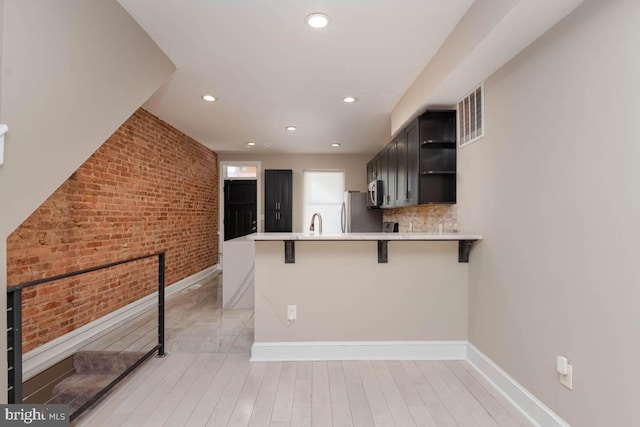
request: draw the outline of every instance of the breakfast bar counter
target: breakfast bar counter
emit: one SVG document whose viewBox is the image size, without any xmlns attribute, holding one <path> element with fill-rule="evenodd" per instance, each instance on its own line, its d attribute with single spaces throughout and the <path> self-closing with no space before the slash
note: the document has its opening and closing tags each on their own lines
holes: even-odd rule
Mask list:
<svg viewBox="0 0 640 427">
<path fill-rule="evenodd" d="M 378 263 L 388 263 L 388 241 L 458 241 L 458 261 L 467 263 L 469 259 L 469 255 L 473 242 L 477 241 L 482 239 L 482 235 L 475 234 L 449 233 L 347 233 L 333 234 L 311 233 L 258 233 L 247 236 L 247 239 L 257 241 L 283 241 L 284 245 L 285 263 L 295 263 L 295 241 L 378 241 Z"/>
</svg>

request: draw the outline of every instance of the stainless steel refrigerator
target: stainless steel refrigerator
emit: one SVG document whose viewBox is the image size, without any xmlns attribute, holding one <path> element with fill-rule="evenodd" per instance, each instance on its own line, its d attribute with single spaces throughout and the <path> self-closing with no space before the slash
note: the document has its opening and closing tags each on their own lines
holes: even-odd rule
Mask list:
<svg viewBox="0 0 640 427">
<path fill-rule="evenodd" d="M 367 203 L 366 201 L 367 193 L 355 191 L 348 191 L 344 193 L 344 200 L 342 205 L 341 220 L 341 228 L 342 232 L 382 232 L 382 209 L 367 209 Z"/>
</svg>

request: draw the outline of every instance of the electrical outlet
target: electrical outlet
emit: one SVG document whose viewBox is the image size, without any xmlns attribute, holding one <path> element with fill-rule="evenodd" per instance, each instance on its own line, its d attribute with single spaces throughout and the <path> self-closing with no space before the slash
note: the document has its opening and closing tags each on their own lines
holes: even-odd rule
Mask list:
<svg viewBox="0 0 640 427">
<path fill-rule="evenodd" d="M 297 306 L 295 305 L 288 305 L 287 308 L 287 319 L 291 321 L 296 320 L 297 316 Z"/>
</svg>

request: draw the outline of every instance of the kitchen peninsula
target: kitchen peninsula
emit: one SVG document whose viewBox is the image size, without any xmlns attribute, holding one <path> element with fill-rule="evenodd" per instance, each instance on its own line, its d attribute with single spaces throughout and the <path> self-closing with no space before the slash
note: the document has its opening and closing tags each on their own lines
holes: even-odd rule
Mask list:
<svg viewBox="0 0 640 427">
<path fill-rule="evenodd" d="M 421 358 L 456 359 L 464 357 L 468 315 L 468 256 L 472 243 L 482 239 L 481 235 L 456 233 L 448 234 L 414 233 L 350 233 L 340 234 L 258 233 L 246 237 L 255 242 L 255 341 L 252 352 L 253 360 L 294 360 L 368 358 Z M 289 308 L 295 306 L 296 320 L 288 320 Z"/>
</svg>

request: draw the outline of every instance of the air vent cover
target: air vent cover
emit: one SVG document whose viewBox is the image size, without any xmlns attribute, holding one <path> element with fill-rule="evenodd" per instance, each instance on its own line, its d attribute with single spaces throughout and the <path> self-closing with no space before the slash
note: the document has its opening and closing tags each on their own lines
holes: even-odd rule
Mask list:
<svg viewBox="0 0 640 427">
<path fill-rule="evenodd" d="M 480 85 L 467 94 L 458 104 L 458 137 L 459 145 L 462 146 L 472 143 L 484 137 L 484 92 L 483 84 Z"/>
</svg>

